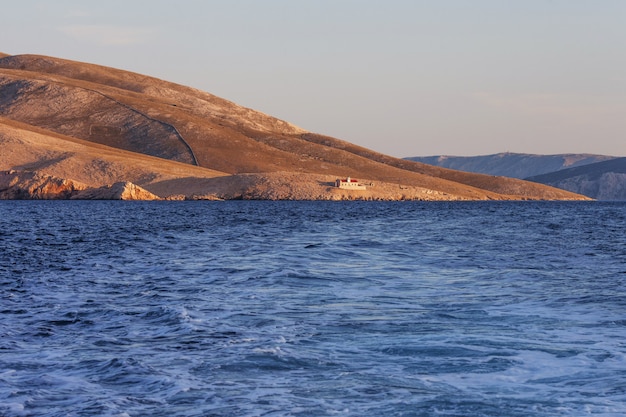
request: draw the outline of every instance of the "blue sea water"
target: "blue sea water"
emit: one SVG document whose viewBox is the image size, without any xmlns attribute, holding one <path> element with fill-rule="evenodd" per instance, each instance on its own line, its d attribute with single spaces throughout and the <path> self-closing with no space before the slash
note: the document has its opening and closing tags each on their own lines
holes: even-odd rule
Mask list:
<svg viewBox="0 0 626 417">
<path fill-rule="evenodd" d="M 212 202 L 0 201 L 0 416 L 604 416 L 626 416 L 626 204 L 591 202 L 388 203 L 358 202 Z"/>
</svg>

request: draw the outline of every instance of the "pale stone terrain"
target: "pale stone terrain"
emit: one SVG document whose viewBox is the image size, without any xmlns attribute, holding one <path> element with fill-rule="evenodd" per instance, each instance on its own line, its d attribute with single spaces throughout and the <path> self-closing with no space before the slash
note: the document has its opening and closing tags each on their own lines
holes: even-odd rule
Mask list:
<svg viewBox="0 0 626 417">
<path fill-rule="evenodd" d="M 0 170 L 36 174 L 41 181 L 65 181 L 69 184 L 83 184 L 92 191 L 78 194 L 69 186 L 66 194 L 74 198 L 95 198 L 116 183 L 127 184 L 122 189 L 135 190 L 137 185 L 152 195 L 132 191 L 120 194 L 129 198 L 208 199 L 258 199 L 333 200 L 349 199 L 390 200 L 585 199 L 579 195 L 521 180 L 460 172 L 391 157 L 333 138 L 312 133 L 257 111 L 246 108 L 204 92 L 142 75 L 105 67 L 34 55 L 7 56 L 0 54 Z M 332 185 L 337 177 L 355 177 L 370 185 L 365 191 L 336 190 Z M 1 198 L 14 198 L 19 183 L 0 189 Z M 22 189 L 30 191 L 34 177 L 23 184 Z M 118 193 L 109 192 L 110 198 L 117 198 Z"/>
<path fill-rule="evenodd" d="M 64 179 L 40 174 L 36 172 L 12 171 L 0 171 L 0 199 L 70 199 L 71 197 L 88 188 L 85 184 L 71 180 Z"/>
<path fill-rule="evenodd" d="M 231 199 L 293 200 L 420 200 L 433 201 L 455 199 L 444 193 L 419 187 L 402 186 L 395 184 L 380 182 L 364 182 L 368 185 L 366 190 L 350 190 L 340 189 L 334 186 L 335 177 L 326 175 L 305 174 L 282 172 L 263 174 L 243 174 L 206 180 L 206 194 L 194 194 L 191 198 L 198 199 L 208 198 Z"/>
<path fill-rule="evenodd" d="M 112 185 L 95 188 L 79 182 L 41 174 L 36 172 L 18 171 L 0 171 L 0 199 L 83 199 L 98 200 L 102 199 L 111 200 L 159 200 L 159 197 L 129 182 L 119 182 Z"/>
</svg>

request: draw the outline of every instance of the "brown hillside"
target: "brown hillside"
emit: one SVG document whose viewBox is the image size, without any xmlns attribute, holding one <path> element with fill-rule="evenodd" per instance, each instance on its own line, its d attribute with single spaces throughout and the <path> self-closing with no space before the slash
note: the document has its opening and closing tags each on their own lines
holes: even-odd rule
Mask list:
<svg viewBox="0 0 626 417">
<path fill-rule="evenodd" d="M 161 182 L 173 184 L 180 180 L 212 178 L 229 174 L 174 161 L 165 160 L 142 154 L 133 153 L 51 132 L 23 123 L 0 117 L 0 169 L 23 171 L 38 171 L 52 173 L 57 177 L 75 180 L 92 187 L 97 187 L 118 182 L 130 181 L 141 186 L 154 188 Z M 163 190 L 166 195 L 175 194 L 176 188 L 169 191 Z"/>
<path fill-rule="evenodd" d="M 293 187 L 303 187 L 304 173 L 322 177 L 352 176 L 380 184 L 395 184 L 396 189 L 430 190 L 447 199 L 581 199 L 578 195 L 524 181 L 455 171 L 390 157 L 337 139 L 308 132 L 288 123 L 201 91 L 135 73 L 94 65 L 34 55 L 0 57 L 0 103 L 2 154 L 0 169 L 45 170 L 56 176 L 75 179 L 88 184 L 103 185 L 119 181 L 132 181 L 159 195 L 219 193 L 207 183 L 208 179 L 233 174 L 257 174 L 249 188 L 277 173 L 301 173 Z M 290 198 L 297 194 L 285 191 L 274 196 Z M 318 198 L 318 190 L 301 198 Z M 325 180 L 317 182 L 325 191 Z M 389 193 L 389 199 L 398 199 L 397 195 Z M 95 159 L 104 161 L 99 169 Z M 384 198 L 383 194 L 371 198 Z"/>
</svg>

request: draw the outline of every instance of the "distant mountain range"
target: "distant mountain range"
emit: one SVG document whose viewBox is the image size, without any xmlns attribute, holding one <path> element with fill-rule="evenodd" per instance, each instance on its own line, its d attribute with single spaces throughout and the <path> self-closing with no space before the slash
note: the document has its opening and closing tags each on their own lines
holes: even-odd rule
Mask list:
<svg viewBox="0 0 626 417">
<path fill-rule="evenodd" d="M 446 156 L 411 157 L 406 159 L 457 170 L 523 179 L 547 185 L 582 194 L 594 199 L 620 201 L 626 200 L 626 158 L 604 155 L 576 154 L 539 155 L 531 154 L 505 153 L 498 154 L 466 157 Z"/>
<path fill-rule="evenodd" d="M 513 153 L 508 152 L 481 156 L 442 156 L 410 157 L 405 159 L 457 170 L 522 179 L 553 172 L 568 168 L 590 164 L 616 158 L 611 156 L 584 154 L 568 154 L 544 155 Z"/>
<path fill-rule="evenodd" d="M 387 156 L 345 141 L 307 131 L 284 121 L 202 91 L 139 74 L 107 67 L 38 55 L 8 55 L 0 53 L 0 198 L 153 198 L 186 199 L 395 200 L 580 200 L 586 197 L 556 188 L 518 179 L 463 172 Z M 358 178 L 367 185 L 366 190 L 341 189 L 335 186 L 336 178 Z"/>
</svg>

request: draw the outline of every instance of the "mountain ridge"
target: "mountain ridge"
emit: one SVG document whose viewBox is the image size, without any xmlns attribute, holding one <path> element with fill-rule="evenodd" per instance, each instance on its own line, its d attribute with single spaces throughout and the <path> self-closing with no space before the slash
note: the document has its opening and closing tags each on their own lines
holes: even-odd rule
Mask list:
<svg viewBox="0 0 626 417">
<path fill-rule="evenodd" d="M 455 200 L 512 199 L 584 199 L 578 195 L 530 182 L 459 172 L 391 157 L 341 140 L 307 131 L 289 123 L 199 90 L 123 70 L 38 55 L 0 56 L 0 122 L 2 126 L 0 168 L 6 170 L 20 168 L 32 170 L 43 167 L 48 174 L 91 181 L 93 186 L 109 185 L 119 180 L 132 182 L 164 198 L 176 194 L 186 198 L 213 193 L 236 199 L 236 193 L 212 188 L 207 183 L 227 183 L 223 177 L 247 175 L 249 190 L 278 173 L 295 178 L 302 177 L 294 183 L 281 185 L 287 199 L 353 198 L 372 199 L 446 199 Z M 356 177 L 378 184 L 366 192 L 333 189 L 326 177 Z M 314 191 L 303 193 L 305 173 L 316 187 Z M 135 162 L 146 169 L 141 172 L 133 169 Z M 65 143 L 73 152 L 60 152 Z M 281 194 L 270 193 L 273 199 L 281 199 Z M 385 184 L 395 184 L 391 192 Z M 250 191 L 242 195 L 257 195 Z M 174 168 L 172 162 L 181 163 Z M 316 176 L 325 180 L 311 179 Z"/>
<path fill-rule="evenodd" d="M 545 155 L 521 153 L 502 152 L 494 154 L 470 156 L 455 156 L 441 155 L 422 157 L 409 157 L 405 159 L 462 171 L 505 176 L 515 178 L 524 179 L 529 177 L 553 172 L 571 167 L 579 166 L 616 158 L 615 156 L 588 154 L 574 154 L 576 153 Z"/>
</svg>

